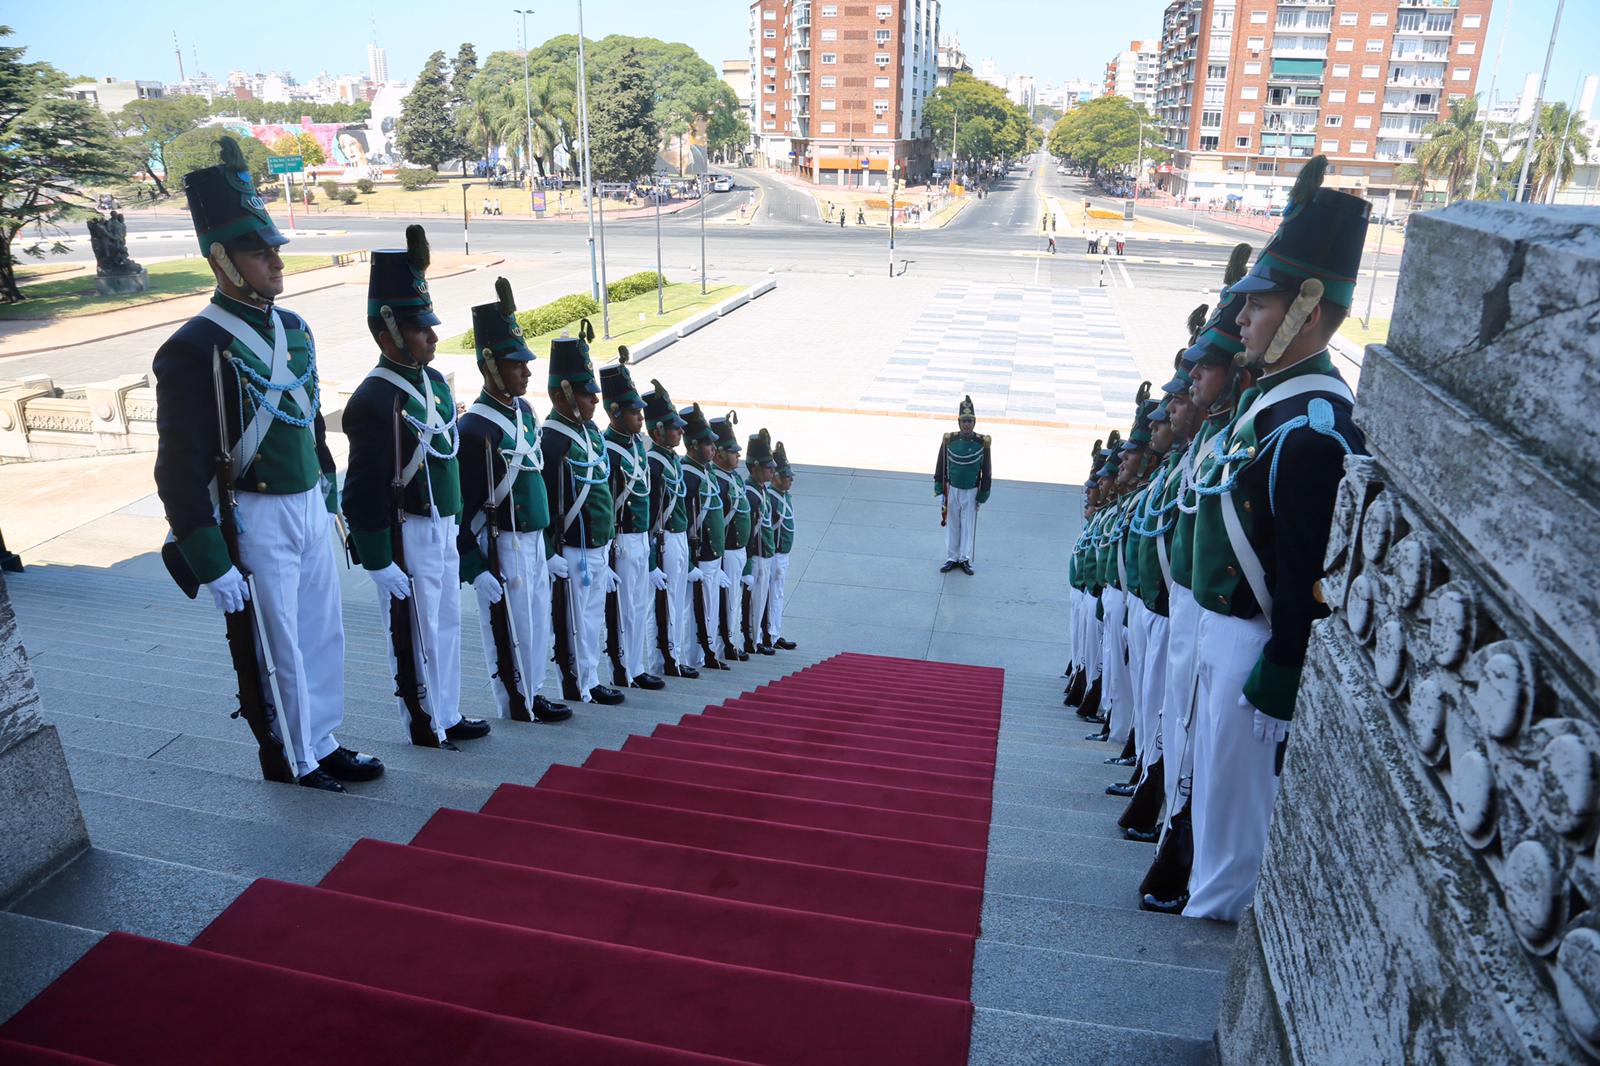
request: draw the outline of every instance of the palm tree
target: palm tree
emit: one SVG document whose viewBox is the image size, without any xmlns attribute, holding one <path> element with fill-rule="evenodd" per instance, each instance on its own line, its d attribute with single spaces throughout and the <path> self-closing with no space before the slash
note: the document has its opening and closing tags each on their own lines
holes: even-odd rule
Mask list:
<svg viewBox="0 0 1600 1066">
<path fill-rule="evenodd" d="M 1569 122 L 1569 107 L 1564 101 L 1544 104 L 1533 144 L 1533 152 L 1529 171 L 1530 187 L 1528 202 L 1538 202 L 1553 193 L 1552 187 L 1559 173 L 1565 181 L 1588 155 L 1591 146 L 1580 122 Z M 1519 173 L 1528 150 L 1529 130 L 1525 124 L 1513 137 L 1520 141 L 1510 167 Z"/>
<path fill-rule="evenodd" d="M 1422 131 L 1426 139 L 1418 146 L 1415 157 L 1418 168 L 1426 175 L 1443 178 L 1446 182 L 1447 200 L 1452 201 L 1463 194 L 1463 187 L 1472 171 L 1475 156 L 1482 137 L 1482 125 L 1477 118 L 1478 103 L 1475 96 L 1451 102 L 1448 116 L 1442 121 L 1431 123 Z"/>
<path fill-rule="evenodd" d="M 488 160 L 493 146 L 498 137 L 497 120 L 499 89 L 493 85 L 487 75 L 480 74 L 469 83 L 466 100 L 458 117 L 460 134 L 475 147 L 482 146 L 482 159 Z"/>
</svg>

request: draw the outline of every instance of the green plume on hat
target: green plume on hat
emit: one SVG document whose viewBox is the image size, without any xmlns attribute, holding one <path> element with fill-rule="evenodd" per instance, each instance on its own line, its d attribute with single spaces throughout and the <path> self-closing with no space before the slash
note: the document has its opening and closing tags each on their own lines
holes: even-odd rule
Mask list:
<svg viewBox="0 0 1600 1066">
<path fill-rule="evenodd" d="M 1152 383 L 1147 380 L 1142 382 L 1136 394 L 1136 405 L 1142 406 L 1149 398 L 1152 388 Z"/>
<path fill-rule="evenodd" d="M 1290 208 L 1297 208 L 1309 203 L 1323 183 L 1324 176 L 1328 165 L 1326 156 L 1318 154 L 1306 163 L 1297 177 L 1289 195 L 1288 202 Z"/>
<path fill-rule="evenodd" d="M 411 224 L 406 227 L 406 256 L 413 269 L 424 274 L 430 265 L 431 255 L 424 227 L 419 224 Z"/>
<path fill-rule="evenodd" d="M 626 345 L 618 344 L 618 363 L 624 366 L 629 365 L 631 356 L 629 350 Z"/>
<path fill-rule="evenodd" d="M 1246 242 L 1241 242 L 1234 247 L 1226 264 L 1224 275 L 1224 287 L 1231 286 L 1246 274 L 1248 269 L 1249 259 L 1253 251 L 1252 246 Z"/>
<path fill-rule="evenodd" d="M 495 283 L 495 289 L 501 313 L 508 316 L 514 315 L 516 310 L 514 298 L 509 280 L 504 277 L 498 277 Z M 410 239 L 410 233 L 408 228 L 408 244 Z M 426 255 L 426 247 L 424 243 L 424 254 Z"/>
<path fill-rule="evenodd" d="M 224 166 L 235 170 L 248 171 L 249 167 L 239 142 L 232 136 L 224 135 L 217 138 L 216 145 L 219 151 L 220 162 Z"/>
<path fill-rule="evenodd" d="M 1207 304 L 1201 303 L 1190 314 L 1187 321 L 1187 325 L 1190 336 L 1190 344 L 1194 343 L 1195 339 L 1205 326 L 1209 309 Z"/>
</svg>

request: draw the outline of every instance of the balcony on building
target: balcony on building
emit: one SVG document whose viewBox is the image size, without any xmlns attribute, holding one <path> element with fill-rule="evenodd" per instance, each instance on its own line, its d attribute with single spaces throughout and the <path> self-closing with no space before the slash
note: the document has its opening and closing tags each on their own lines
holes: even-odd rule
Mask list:
<svg viewBox="0 0 1600 1066">
<path fill-rule="evenodd" d="M 811 26 L 811 6 L 808 2 L 797 5 L 793 15 L 795 27 L 805 28 Z"/>
</svg>

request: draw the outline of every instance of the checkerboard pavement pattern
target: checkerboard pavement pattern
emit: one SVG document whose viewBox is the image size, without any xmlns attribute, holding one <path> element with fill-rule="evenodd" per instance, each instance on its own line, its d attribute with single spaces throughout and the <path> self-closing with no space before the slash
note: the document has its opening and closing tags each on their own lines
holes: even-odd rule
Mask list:
<svg viewBox="0 0 1600 1066">
<path fill-rule="evenodd" d="M 937 291 L 859 401 L 865 409 L 953 414 L 962 396 L 970 394 L 980 417 L 1008 417 L 1076 424 L 1110 425 L 1125 422 L 1130 400 L 1140 381 L 1129 344 L 1118 323 L 1108 291 L 1097 288 L 1078 289 L 1006 284 L 952 283 Z"/>
</svg>

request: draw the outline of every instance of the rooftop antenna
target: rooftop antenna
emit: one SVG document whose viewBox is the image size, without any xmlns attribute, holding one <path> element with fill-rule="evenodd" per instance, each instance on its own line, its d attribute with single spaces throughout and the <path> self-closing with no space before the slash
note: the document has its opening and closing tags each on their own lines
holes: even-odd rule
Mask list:
<svg viewBox="0 0 1600 1066">
<path fill-rule="evenodd" d="M 180 47 L 175 29 L 173 35 L 174 48 L 178 66 L 180 83 L 187 81 L 185 73 Z"/>
</svg>

